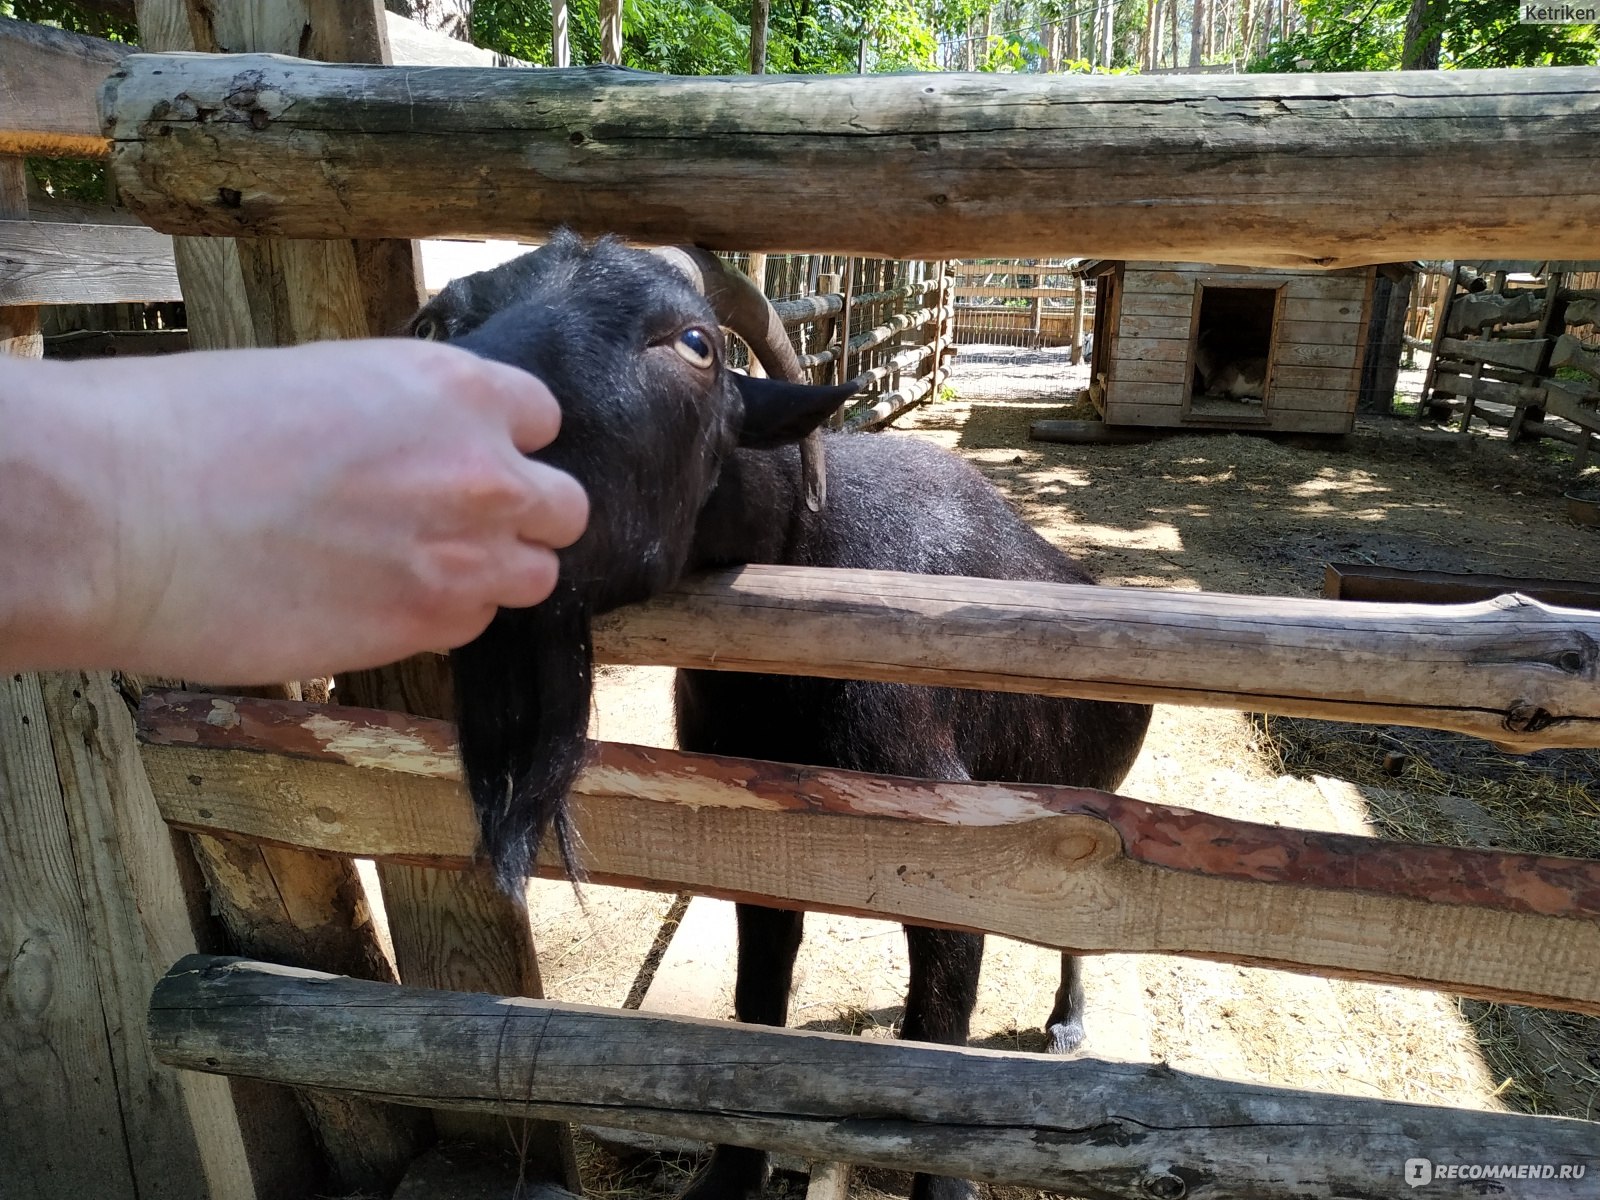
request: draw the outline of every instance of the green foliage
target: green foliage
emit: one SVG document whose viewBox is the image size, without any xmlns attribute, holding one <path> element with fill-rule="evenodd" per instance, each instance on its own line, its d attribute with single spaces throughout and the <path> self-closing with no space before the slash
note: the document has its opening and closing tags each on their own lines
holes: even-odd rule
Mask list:
<svg viewBox="0 0 1600 1200">
<path fill-rule="evenodd" d="M 67 30 L 130 43 L 137 43 L 137 31 L 134 23 L 117 19 L 91 4 L 81 4 L 66 0 L 0 0 L 0 15 L 33 22 L 58 26 Z"/>
<path fill-rule="evenodd" d="M 1537 25 L 1518 22 L 1519 0 L 1440 0 L 1437 32 L 1442 36 L 1441 66 L 1457 69 L 1600 64 L 1600 32 L 1595 25 Z M 1401 68 L 1409 0 L 1303 0 L 1302 9 L 1309 29 L 1273 46 L 1269 53 L 1251 63 L 1249 70 L 1279 72 L 1307 69 L 1319 71 L 1391 70 Z"/>
</svg>

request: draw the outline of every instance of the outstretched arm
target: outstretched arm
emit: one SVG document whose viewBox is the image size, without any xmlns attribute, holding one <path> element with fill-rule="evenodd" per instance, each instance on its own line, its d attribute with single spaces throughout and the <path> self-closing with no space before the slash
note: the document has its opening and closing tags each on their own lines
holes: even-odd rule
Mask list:
<svg viewBox="0 0 1600 1200">
<path fill-rule="evenodd" d="M 550 593 L 558 569 L 554 550 L 575 542 L 587 520 L 587 498 L 571 477 L 522 456 L 554 439 L 560 413 L 547 388 L 532 376 L 437 343 L 397 339 L 70 364 L 0 359 L 0 669 L 112 668 L 242 683 L 275 681 L 385 663 L 423 649 L 455 646 L 476 636 L 499 606 L 532 606 Z"/>
</svg>

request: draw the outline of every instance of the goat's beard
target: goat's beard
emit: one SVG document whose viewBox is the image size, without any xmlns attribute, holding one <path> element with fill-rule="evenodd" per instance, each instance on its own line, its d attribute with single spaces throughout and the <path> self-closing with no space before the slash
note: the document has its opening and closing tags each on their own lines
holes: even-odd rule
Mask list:
<svg viewBox="0 0 1600 1200">
<path fill-rule="evenodd" d="M 562 579 L 548 600 L 531 609 L 501 609 L 482 635 L 451 653 L 460 753 L 484 848 L 506 893 L 520 896 L 545 838 L 553 830 L 561 860 L 569 876 L 576 874 L 575 844 L 566 797 L 589 757 L 590 744 L 586 737 L 592 693 L 592 648 L 589 604 L 573 585 Z"/>
</svg>

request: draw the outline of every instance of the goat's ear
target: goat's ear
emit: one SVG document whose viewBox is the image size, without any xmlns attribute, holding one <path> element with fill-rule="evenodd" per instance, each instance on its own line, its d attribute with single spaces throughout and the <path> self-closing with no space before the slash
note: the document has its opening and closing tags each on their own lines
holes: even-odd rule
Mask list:
<svg viewBox="0 0 1600 1200">
<path fill-rule="evenodd" d="M 854 381 L 838 386 L 816 386 L 734 374 L 733 378 L 744 403 L 745 413 L 738 444 L 750 448 L 761 449 L 799 441 L 814 430 L 850 396 L 858 390 Z"/>
</svg>

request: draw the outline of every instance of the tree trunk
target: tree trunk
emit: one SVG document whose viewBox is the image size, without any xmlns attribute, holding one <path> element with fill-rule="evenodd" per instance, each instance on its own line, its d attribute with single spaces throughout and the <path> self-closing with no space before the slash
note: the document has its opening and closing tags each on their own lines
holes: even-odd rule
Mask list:
<svg viewBox="0 0 1600 1200">
<path fill-rule="evenodd" d="M 599 14 L 601 31 L 602 61 L 608 65 L 620 66 L 622 62 L 622 0 L 601 0 Z"/>
<path fill-rule="evenodd" d="M 750 25 L 750 73 L 761 74 L 765 73 L 770 9 L 770 0 L 753 0 Z"/>
<path fill-rule="evenodd" d="M 1363 364 L 1357 411 L 1385 415 L 1391 414 L 1404 343 L 1404 324 L 1410 301 L 1413 279 L 1409 274 L 1403 282 L 1396 282 L 1380 272 L 1375 282 L 1371 314 L 1369 318 L 1367 349 Z"/>
<path fill-rule="evenodd" d="M 1170 41 L 1172 57 L 1172 65 L 1175 70 L 1180 65 L 1179 50 L 1179 0 L 1170 0 L 1169 16 L 1170 26 Z"/>
<path fill-rule="evenodd" d="M 1205 0 L 1194 0 L 1190 38 L 1190 67 L 1197 68 L 1202 65 L 1206 9 Z"/>
<path fill-rule="evenodd" d="M 1446 0 L 1412 0 L 1407 17 L 1402 58 L 1402 70 L 1433 70 L 1439 68 L 1442 45 L 1442 23 Z"/>
<path fill-rule="evenodd" d="M 571 63 L 571 56 L 568 26 L 568 13 L 567 0 L 551 0 L 552 22 L 552 66 L 559 68 L 569 67 Z"/>
</svg>

